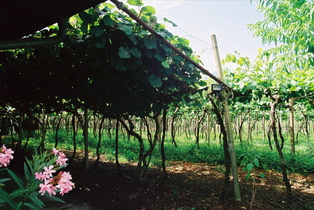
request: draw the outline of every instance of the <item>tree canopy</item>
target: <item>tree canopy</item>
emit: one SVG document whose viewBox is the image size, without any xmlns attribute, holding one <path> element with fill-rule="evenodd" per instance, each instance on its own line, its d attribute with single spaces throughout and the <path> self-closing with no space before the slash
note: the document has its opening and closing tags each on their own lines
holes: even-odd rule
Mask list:
<svg viewBox="0 0 314 210">
<path fill-rule="evenodd" d="M 255 36 L 261 37 L 264 43 L 275 43 L 274 47 L 268 50 L 264 50 L 260 49 L 258 55 L 254 61 L 250 61 L 248 57 L 241 56 L 240 53 L 229 54 L 224 59 L 225 63 L 229 62 L 234 63 L 238 66 L 227 75 L 227 83 L 246 96 L 238 98 L 242 102 L 253 99 L 258 100 L 270 94 L 279 94 L 284 101 L 290 98 L 310 96 L 313 95 L 314 88 L 314 84 L 312 80 L 314 71 L 313 66 L 313 62 L 314 54 L 312 49 L 314 41 L 313 31 L 314 3 L 311 1 L 291 1 L 287 0 L 281 1 L 258 0 L 258 10 L 264 14 L 265 19 L 254 24 L 249 24 L 249 29 L 255 32 Z"/>
<path fill-rule="evenodd" d="M 119 11 L 112 4 L 104 3 L 79 13 L 71 18 L 67 38 L 63 43 L 57 45 L 6 51 L 2 51 L 0 55 L 0 81 L 2 85 L 0 89 L 1 101 L 1 106 L 9 105 L 23 112 L 27 113 L 37 108 L 45 108 L 52 111 L 63 109 L 68 109 L 86 107 L 110 117 L 125 114 L 143 116 L 153 113 L 160 113 L 162 107 L 172 102 L 176 103 L 184 99 L 188 100 L 188 93 L 194 90 L 201 79 L 200 73 L 195 67 L 173 52 L 166 46 L 130 18 Z M 193 57 L 188 40 L 172 35 L 163 24 L 158 23 L 155 15 L 155 8 L 148 6 L 141 6 L 139 12 L 133 11 L 152 27 L 162 36 L 168 40 L 187 55 Z M 58 29 L 55 25 L 33 34 L 31 38 L 38 37 L 53 36 L 57 33 Z"/>
<path fill-rule="evenodd" d="M 264 43 L 271 43 L 276 44 L 274 48 L 267 51 L 266 53 L 273 55 L 272 65 L 276 68 L 280 68 L 287 71 L 295 69 L 308 69 L 313 68 L 314 62 L 314 3 L 310 0 L 258 0 L 258 5 L 257 9 L 264 14 L 265 19 L 254 24 L 249 25 L 250 30 L 254 31 L 255 36 L 261 37 Z"/>
</svg>

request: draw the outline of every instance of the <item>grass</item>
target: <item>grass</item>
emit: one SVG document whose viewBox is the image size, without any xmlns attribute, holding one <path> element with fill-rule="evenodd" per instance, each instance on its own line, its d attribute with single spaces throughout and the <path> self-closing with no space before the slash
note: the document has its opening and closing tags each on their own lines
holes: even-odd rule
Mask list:
<svg viewBox="0 0 314 210">
<path fill-rule="evenodd" d="M 219 165 L 225 162 L 222 146 L 217 141 L 213 141 L 209 144 L 204 142 L 200 143 L 200 149 L 197 148 L 194 140 L 190 140 L 183 136 L 178 136 L 177 141 L 178 147 L 175 147 L 171 142 L 170 138 L 167 138 L 165 144 L 165 151 L 167 160 L 174 161 L 201 162 L 205 162 L 211 165 Z M 235 146 L 237 157 L 243 154 L 250 153 L 258 154 L 261 158 L 261 167 L 266 170 L 272 170 L 280 171 L 279 158 L 274 143 L 272 152 L 269 148 L 268 142 L 256 138 L 251 142 L 239 143 L 236 139 Z M 289 146 L 286 142 L 284 149 L 284 154 L 287 164 L 287 168 L 289 172 L 304 174 L 314 174 L 314 156 L 309 149 L 308 141 L 303 137 L 296 146 L 296 155 L 291 154 Z M 133 138 L 128 140 L 120 136 L 119 145 L 119 162 L 137 162 L 139 149 L 139 143 Z M 115 143 L 114 139 L 110 139 L 107 135 L 104 135 L 101 144 L 100 152 L 108 160 L 114 160 L 115 156 Z M 73 142 L 71 133 L 64 130 L 59 130 L 59 147 L 68 150 L 72 150 L 73 148 L 72 142 Z M 161 157 L 159 147 L 158 143 L 152 157 L 151 163 L 157 167 L 161 167 Z M 51 149 L 54 147 L 55 139 L 55 132 L 48 132 L 46 138 L 46 145 L 47 149 Z M 30 139 L 29 146 L 32 147 L 37 147 L 41 141 L 38 134 L 35 133 Z M 79 131 L 76 138 L 78 151 L 84 149 L 83 135 Z M 89 144 L 90 148 L 96 148 L 98 137 L 90 133 L 89 138 Z M 2 140 L 5 142 L 11 143 L 11 138 L 9 137 Z M 96 156 L 96 149 L 90 149 L 91 153 Z M 146 144 L 144 148 L 148 149 L 148 144 Z M 313 147 L 314 145 L 309 145 Z"/>
</svg>

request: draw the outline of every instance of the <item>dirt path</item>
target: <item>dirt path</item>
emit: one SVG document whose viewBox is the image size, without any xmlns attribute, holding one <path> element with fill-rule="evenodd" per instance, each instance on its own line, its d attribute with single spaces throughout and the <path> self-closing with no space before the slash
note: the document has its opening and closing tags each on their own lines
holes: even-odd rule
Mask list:
<svg viewBox="0 0 314 210">
<path fill-rule="evenodd" d="M 212 166 L 202 163 L 198 164 L 177 162 L 174 162 L 168 165 L 169 179 L 164 183 L 161 182 L 162 175 L 160 171 L 156 169 L 150 170 L 147 183 L 141 185 L 136 182 L 124 177 L 119 176 L 115 171 L 115 167 L 113 163 L 102 163 L 98 169 L 84 172 L 77 166 L 70 167 L 73 179 L 76 184 L 75 190 L 68 195 L 64 197 L 66 204 L 62 206 L 58 206 L 57 209 L 121 209 L 135 210 L 158 209 L 247 209 L 252 205 L 252 209 L 284 209 L 288 207 L 292 209 L 314 209 L 314 180 L 313 176 L 290 175 L 291 182 L 293 186 L 293 199 L 290 203 L 286 198 L 284 186 L 280 174 L 272 171 L 263 172 L 267 175 L 265 179 L 257 178 L 255 187 L 256 191 L 255 197 L 252 204 L 252 183 L 245 181 L 245 172 L 240 172 L 242 202 L 238 203 L 233 203 L 233 196 L 232 183 L 230 183 L 224 200 L 220 200 L 224 187 L 224 182 L 223 167 L 219 166 Z M 135 171 L 135 165 L 122 164 L 123 173 L 129 177 L 134 177 Z M 56 207 L 51 207 L 47 209 L 56 209 Z"/>
</svg>

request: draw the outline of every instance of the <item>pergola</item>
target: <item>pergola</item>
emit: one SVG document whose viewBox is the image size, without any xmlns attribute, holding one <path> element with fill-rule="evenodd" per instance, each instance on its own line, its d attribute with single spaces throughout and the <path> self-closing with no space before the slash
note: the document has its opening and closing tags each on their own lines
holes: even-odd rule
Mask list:
<svg viewBox="0 0 314 210">
<path fill-rule="evenodd" d="M 0 25 L 1 29 L 0 38 L 0 42 L 7 41 L 17 40 L 21 38 L 44 28 L 48 26 L 58 22 L 63 18 L 67 18 L 88 8 L 96 5 L 106 0 L 2 0 L 0 6 Z"/>
<path fill-rule="evenodd" d="M 42 29 L 55 23 L 58 23 L 59 27 L 59 33 L 57 38 L 52 41 L 60 42 L 62 41 L 62 37 L 65 36 L 66 30 L 66 19 L 86 9 L 106 1 L 107 0 L 23 0 L 2 0 L 0 8 L 0 25 L 2 33 L 0 33 L 0 49 L 7 49 L 28 47 L 32 45 L 23 45 L 34 40 L 21 40 L 21 38 Z M 182 52 L 161 36 L 152 28 L 139 18 L 121 3 L 117 0 L 109 0 L 113 3 L 116 4 L 118 8 L 122 10 L 141 25 L 153 35 L 160 40 L 171 49 L 186 60 L 191 63 L 202 72 L 220 84 L 226 87 L 226 89 L 233 92 L 234 91 L 221 80 L 187 56 Z M 229 131 L 228 141 L 230 149 L 234 179 L 235 196 L 237 201 L 241 200 L 240 196 L 235 154 L 234 151 L 231 130 L 229 127 Z M 228 110 L 226 102 L 225 110 Z M 42 39 L 43 42 L 50 41 Z M 8 47 L 8 43 L 13 45 Z M 35 38 L 35 42 L 39 42 Z"/>
</svg>

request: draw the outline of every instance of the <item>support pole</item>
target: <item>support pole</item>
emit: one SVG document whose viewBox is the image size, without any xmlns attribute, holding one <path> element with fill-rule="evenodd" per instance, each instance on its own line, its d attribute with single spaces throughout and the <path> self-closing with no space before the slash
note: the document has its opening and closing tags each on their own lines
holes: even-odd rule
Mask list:
<svg viewBox="0 0 314 210">
<path fill-rule="evenodd" d="M 289 127 L 290 139 L 291 149 L 291 153 L 295 155 L 295 137 L 294 126 L 295 128 L 294 123 L 294 100 L 295 99 L 291 98 L 289 100 Z"/>
<path fill-rule="evenodd" d="M 23 48 L 38 47 L 40 46 L 53 45 L 57 44 L 63 41 L 66 37 L 67 28 L 69 19 L 67 18 L 60 18 L 62 19 L 58 22 L 59 30 L 58 34 L 56 37 L 46 38 L 23 39 L 19 40 L 5 41 L 1 41 L 0 44 L 0 50 L 16 49 Z"/>
<path fill-rule="evenodd" d="M 88 110 L 85 106 L 84 111 L 84 119 L 83 123 L 84 122 L 83 126 L 84 126 L 83 130 L 84 142 L 84 168 L 86 171 L 89 167 L 89 147 L 88 130 Z"/>
<path fill-rule="evenodd" d="M 235 199 L 235 201 L 241 201 L 240 184 L 239 185 L 238 172 L 236 156 L 233 139 L 232 130 L 229 111 L 228 102 L 227 100 L 224 100 L 223 104 L 224 110 L 225 128 L 226 128 L 229 150 L 231 162 L 232 171 L 234 187 Z M 218 72 L 218 77 L 223 83 L 224 81 L 220 59 L 217 42 L 215 34 L 211 36 L 213 46 L 214 54 L 216 65 Z M 225 96 L 226 94 L 225 90 L 224 89 L 223 95 Z"/>
</svg>

